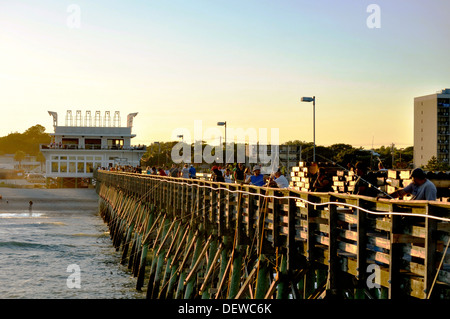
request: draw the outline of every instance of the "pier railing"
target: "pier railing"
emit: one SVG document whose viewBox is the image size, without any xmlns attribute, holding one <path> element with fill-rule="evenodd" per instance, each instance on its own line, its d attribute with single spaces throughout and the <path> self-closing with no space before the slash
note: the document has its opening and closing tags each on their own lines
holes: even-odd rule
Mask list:
<svg viewBox="0 0 450 319">
<path fill-rule="evenodd" d="M 450 299 L 450 204 L 442 202 L 390 200 L 334 193 L 315 193 L 199 180 L 126 173 L 100 171 L 95 174 L 100 202 L 100 213 L 108 224 L 113 242 L 117 250 L 122 250 L 122 263 L 127 264 L 137 278 L 137 290 L 147 285 L 147 298 L 227 298 L 289 298 L 308 299 L 333 297 L 348 298 L 396 299 L 404 297 L 426 299 Z"/>
</svg>

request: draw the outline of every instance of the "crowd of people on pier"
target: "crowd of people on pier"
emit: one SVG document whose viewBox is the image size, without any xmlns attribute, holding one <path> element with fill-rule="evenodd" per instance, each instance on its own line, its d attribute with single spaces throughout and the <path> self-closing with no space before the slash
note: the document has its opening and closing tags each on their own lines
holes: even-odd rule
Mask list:
<svg viewBox="0 0 450 319">
<path fill-rule="evenodd" d="M 419 200 L 436 200 L 437 196 L 437 190 L 435 185 L 426 178 L 426 174 L 421 168 L 417 168 L 412 171 L 411 176 L 412 183 L 405 187 L 390 194 L 383 192 L 376 186 L 377 182 L 373 175 L 368 174 L 368 168 L 363 163 L 359 162 L 354 166 L 348 165 L 348 171 L 354 171 L 357 178 L 352 194 L 373 197 L 397 198 L 408 194 L 412 194 L 412 199 Z M 286 189 L 290 186 L 284 167 L 279 167 L 276 171 L 269 174 L 261 174 L 261 165 L 256 165 L 249 167 L 242 163 L 235 163 L 222 166 L 218 165 L 214 165 L 210 167 L 206 174 L 200 174 L 202 178 L 217 182 L 244 184 Z M 168 165 L 148 167 L 144 169 L 139 166 L 118 166 L 109 168 L 110 171 L 118 171 L 152 175 L 156 175 L 190 179 L 198 179 L 197 170 L 193 164 L 181 164 L 183 165 L 172 164 L 170 168 Z M 315 168 L 310 175 L 311 178 L 309 191 L 318 192 L 333 192 L 333 183 L 331 178 L 324 167 L 318 167 L 316 163 L 311 163 Z M 379 167 L 380 171 L 384 171 L 383 167 Z"/>
<path fill-rule="evenodd" d="M 258 186 L 267 186 L 283 188 L 289 188 L 289 183 L 286 177 L 281 172 L 281 168 L 269 176 L 262 174 L 260 165 L 255 165 L 251 168 L 242 163 L 235 163 L 222 166 L 218 165 L 211 166 L 208 172 L 202 175 L 206 176 L 206 179 L 217 182 L 248 184 Z M 140 173 L 183 178 L 198 179 L 197 170 L 193 164 L 184 164 L 179 166 L 176 164 L 172 164 L 172 166 L 154 167 L 148 167 Z"/>
<path fill-rule="evenodd" d="M 211 181 L 219 182 L 243 184 L 248 184 L 256 186 L 265 186 L 283 188 L 289 188 L 289 182 L 285 175 L 285 168 L 281 167 L 270 175 L 262 174 L 260 165 L 256 165 L 249 167 L 242 163 L 235 163 L 222 166 L 218 165 L 213 165 L 206 173 L 200 174 L 204 178 Z M 185 164 L 181 165 L 173 164 L 170 167 L 167 165 L 142 168 L 141 166 L 119 165 L 108 169 L 102 168 L 104 170 L 134 173 L 152 175 L 175 177 L 191 179 L 195 179 L 199 178 L 197 170 L 193 164 Z"/>
</svg>

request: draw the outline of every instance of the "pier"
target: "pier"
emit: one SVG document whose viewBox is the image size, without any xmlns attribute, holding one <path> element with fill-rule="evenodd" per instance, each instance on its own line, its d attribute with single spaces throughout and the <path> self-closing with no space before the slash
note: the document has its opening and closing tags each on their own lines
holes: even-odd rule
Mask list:
<svg viewBox="0 0 450 319">
<path fill-rule="evenodd" d="M 320 193 L 187 179 L 119 172 L 97 171 L 94 175 L 101 216 L 108 225 L 113 245 L 122 254 L 121 263 L 129 268 L 137 279 L 136 290 L 146 289 L 147 299 L 320 299 L 335 298 L 358 299 L 450 299 L 450 202 L 391 200 L 337 193 Z"/>
</svg>

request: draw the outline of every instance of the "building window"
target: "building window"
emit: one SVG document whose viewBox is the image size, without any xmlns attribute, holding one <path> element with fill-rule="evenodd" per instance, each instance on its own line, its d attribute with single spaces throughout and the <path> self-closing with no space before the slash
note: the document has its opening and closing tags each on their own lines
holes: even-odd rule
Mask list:
<svg viewBox="0 0 450 319">
<path fill-rule="evenodd" d="M 124 144 L 124 140 L 122 139 L 108 139 L 107 141 L 108 149 L 122 149 Z"/>
<path fill-rule="evenodd" d="M 86 173 L 92 173 L 93 171 L 93 163 L 91 162 L 86 162 Z"/>
<path fill-rule="evenodd" d="M 67 162 L 61 162 L 60 165 L 60 172 L 63 173 L 67 173 Z"/>
<path fill-rule="evenodd" d="M 76 163 L 74 162 L 69 162 L 69 173 L 75 173 L 76 171 Z"/>
<path fill-rule="evenodd" d="M 84 173 L 84 166 L 85 168 L 84 162 L 78 162 L 77 165 L 77 173 Z"/>
<path fill-rule="evenodd" d="M 101 149 L 101 139 L 85 139 L 85 148 L 88 149 Z"/>
<path fill-rule="evenodd" d="M 51 172 L 54 173 L 58 173 L 59 171 L 59 163 L 57 162 L 51 162 Z"/>
<path fill-rule="evenodd" d="M 78 148 L 79 140 L 76 138 L 63 138 L 62 141 L 63 148 L 70 149 L 76 149 Z"/>
</svg>

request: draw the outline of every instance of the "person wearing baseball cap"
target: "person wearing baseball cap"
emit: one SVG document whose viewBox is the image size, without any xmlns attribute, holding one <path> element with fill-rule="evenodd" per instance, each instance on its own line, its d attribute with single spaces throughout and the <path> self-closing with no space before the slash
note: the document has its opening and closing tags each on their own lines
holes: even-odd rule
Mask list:
<svg viewBox="0 0 450 319">
<path fill-rule="evenodd" d="M 260 186 L 264 186 L 265 184 L 264 175 L 261 174 L 261 169 L 259 165 L 255 165 L 253 168 L 253 175 L 249 177 L 246 181 L 248 183 L 250 183 L 250 185 Z"/>
<path fill-rule="evenodd" d="M 431 181 L 427 179 L 424 171 L 420 168 L 417 168 L 412 171 L 411 176 L 412 181 L 409 185 L 402 189 L 396 191 L 389 195 L 395 198 L 401 197 L 407 194 L 413 194 L 412 200 L 437 200 L 437 190 L 435 185 Z"/>
</svg>

